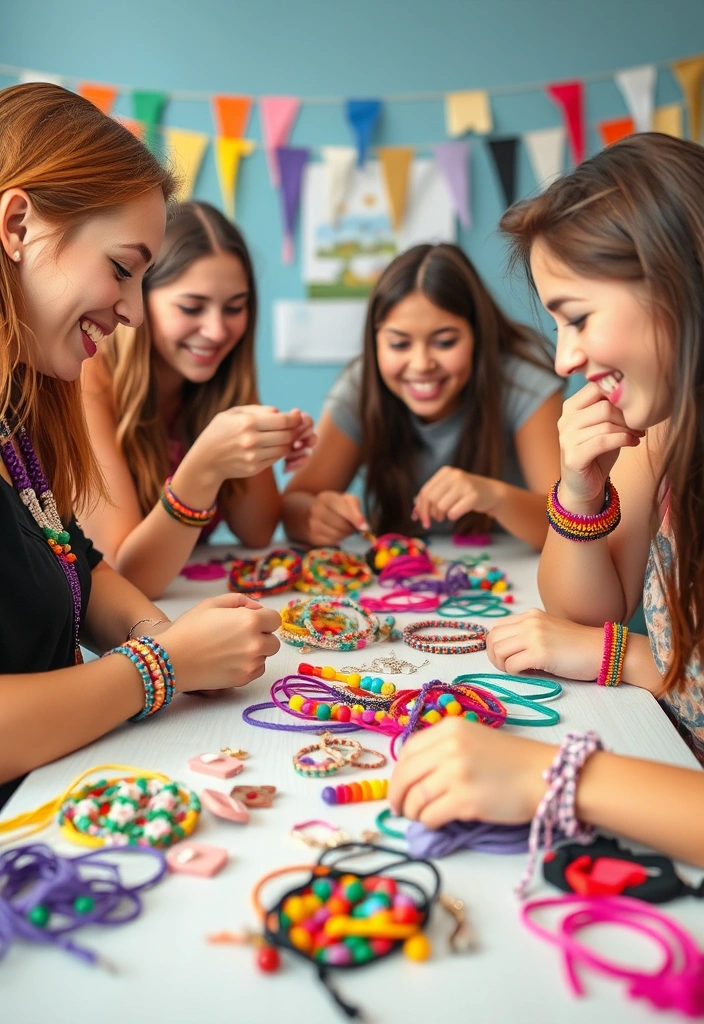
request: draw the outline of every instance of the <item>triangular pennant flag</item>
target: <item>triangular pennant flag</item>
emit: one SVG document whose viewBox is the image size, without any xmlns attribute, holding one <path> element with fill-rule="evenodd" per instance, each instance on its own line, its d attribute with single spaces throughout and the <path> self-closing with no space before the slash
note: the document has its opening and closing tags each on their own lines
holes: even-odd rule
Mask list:
<svg viewBox="0 0 704 1024">
<path fill-rule="evenodd" d="M 379 147 L 377 151 L 380 161 L 391 217 L 392 224 L 395 231 L 399 230 L 403 221 L 406 205 L 409 173 L 414 150 L 410 147 Z"/>
<path fill-rule="evenodd" d="M 284 227 L 284 238 L 282 254 L 283 262 L 288 264 L 293 262 L 293 239 L 300 199 L 303 172 L 308 158 L 308 149 L 298 147 L 280 147 L 276 149 L 281 186 L 282 208 Z"/>
<path fill-rule="evenodd" d="M 225 138 L 241 138 L 245 136 L 252 103 L 251 97 L 239 96 L 218 95 L 213 97 L 214 116 L 218 134 Z"/>
<path fill-rule="evenodd" d="M 352 147 L 327 146 L 322 148 L 321 155 L 327 171 L 327 196 L 328 220 L 331 225 L 335 225 L 344 211 L 344 207 L 351 188 L 356 158 L 356 150 Z"/>
<path fill-rule="evenodd" d="M 157 145 L 158 135 L 158 126 L 168 97 L 167 93 L 159 91 L 145 91 L 137 90 L 132 92 L 132 109 L 133 117 L 144 124 L 144 134 L 143 139 L 145 144 L 150 150 L 154 151 Z"/>
<path fill-rule="evenodd" d="M 639 132 L 651 131 L 654 104 L 657 69 L 655 65 L 644 65 L 639 67 L 620 71 L 615 76 L 615 80 L 618 87 L 623 94 L 626 105 L 634 123 L 634 131 Z"/>
<path fill-rule="evenodd" d="M 30 70 L 25 70 L 19 75 L 18 84 L 41 83 L 51 84 L 59 86 L 64 86 L 64 79 L 60 76 L 49 73 Z"/>
<path fill-rule="evenodd" d="M 255 148 L 255 143 L 251 140 L 216 137 L 215 142 L 215 152 L 216 162 L 223 203 L 226 213 L 231 220 L 235 218 L 235 198 L 240 160 L 242 156 L 249 156 Z"/>
<path fill-rule="evenodd" d="M 362 167 L 365 162 L 367 150 L 374 127 L 380 115 L 382 106 L 381 101 L 377 99 L 363 100 L 351 100 L 346 101 L 345 107 L 348 120 L 357 142 L 358 160 L 358 166 Z"/>
<path fill-rule="evenodd" d="M 548 84 L 546 91 L 549 97 L 555 101 L 562 111 L 572 154 L 575 164 L 581 163 L 585 155 L 585 146 L 584 87 L 581 81 Z"/>
<path fill-rule="evenodd" d="M 210 138 L 207 134 L 169 127 L 164 130 L 168 156 L 172 164 L 179 183 L 178 202 L 185 202 L 191 197 L 206 148 Z"/>
<path fill-rule="evenodd" d="M 515 200 L 516 192 L 516 162 L 519 138 L 515 137 L 502 139 L 490 140 L 489 145 L 498 174 L 505 202 L 506 207 L 511 206 Z"/>
<path fill-rule="evenodd" d="M 267 96 L 259 98 L 259 107 L 261 127 L 271 182 L 275 189 L 279 187 L 278 163 L 275 152 L 277 148 L 286 146 L 294 123 L 300 108 L 300 99 L 293 97 L 279 97 Z"/>
<path fill-rule="evenodd" d="M 104 114 L 109 115 L 119 91 L 116 87 L 102 84 L 85 82 L 80 84 L 77 91 L 83 97 L 91 102 L 101 110 Z"/>
<path fill-rule="evenodd" d="M 702 125 L 702 87 L 704 79 L 704 56 L 673 62 L 671 67 L 678 80 L 684 96 L 688 113 L 689 125 L 689 138 L 696 142 L 700 142 Z"/>
<path fill-rule="evenodd" d="M 469 171 L 470 143 L 463 141 L 436 144 L 432 147 L 435 158 L 443 174 L 455 212 L 462 226 L 468 230 L 471 226 L 471 218 L 469 202 Z"/>
<path fill-rule="evenodd" d="M 489 94 L 482 90 L 447 93 L 446 98 L 446 113 L 447 133 L 454 138 L 470 131 L 480 134 L 485 134 L 491 131 L 493 126 Z"/>
<path fill-rule="evenodd" d="M 683 138 L 683 109 L 681 104 L 677 103 L 672 103 L 655 109 L 653 117 L 653 130 L 661 133 L 670 135 L 677 138 Z"/>
<path fill-rule="evenodd" d="M 624 118 L 619 118 L 599 123 L 598 127 L 604 146 L 608 146 L 629 135 L 633 134 L 635 130 L 635 124 L 633 119 L 629 116 Z"/>
<path fill-rule="evenodd" d="M 522 137 L 531 163 L 537 184 L 540 191 L 544 190 L 564 171 L 566 133 L 563 127 L 540 129 L 524 133 Z"/>
</svg>

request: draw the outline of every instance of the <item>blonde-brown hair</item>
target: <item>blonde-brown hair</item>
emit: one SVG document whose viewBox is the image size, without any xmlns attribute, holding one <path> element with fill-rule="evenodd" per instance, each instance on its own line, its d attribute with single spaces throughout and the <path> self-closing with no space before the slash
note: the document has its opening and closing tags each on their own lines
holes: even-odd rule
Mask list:
<svg viewBox="0 0 704 1024">
<path fill-rule="evenodd" d="M 171 175 L 127 129 L 103 113 L 89 101 L 58 86 L 35 82 L 0 90 L 0 194 L 13 187 L 25 190 L 39 216 L 57 228 L 59 247 L 84 222 L 106 210 L 131 202 L 159 187 L 167 201 L 176 187 Z M 25 311 L 16 265 L 0 246 L 0 414 L 12 414 L 13 425 L 26 425 L 63 517 L 68 517 L 74 508 L 85 504 L 100 488 L 100 472 L 90 444 L 81 401 L 79 380 L 68 382 L 40 374 L 31 364 L 32 341 L 24 324 Z M 29 350 L 29 362 L 21 363 L 21 352 Z"/>
<path fill-rule="evenodd" d="M 147 299 L 149 293 L 178 279 L 195 261 L 221 251 L 233 255 L 241 262 L 248 281 L 248 315 L 245 333 L 233 350 L 222 362 L 212 380 L 199 384 L 184 382 L 180 419 L 186 445 L 190 445 L 218 412 L 234 406 L 257 403 L 254 349 L 257 313 L 257 296 L 252 262 L 244 239 L 239 230 L 214 207 L 204 202 L 191 202 L 179 205 L 167 226 L 164 242 L 154 266 L 144 279 L 145 316 L 142 325 L 136 329 L 121 327 L 101 345 L 101 354 L 111 378 L 112 395 L 117 421 L 117 440 L 130 468 L 143 514 L 147 514 L 158 500 L 164 481 L 170 470 L 167 429 L 157 409 L 154 360 Z M 231 480 L 227 486 L 232 491 L 242 484 Z"/>
</svg>

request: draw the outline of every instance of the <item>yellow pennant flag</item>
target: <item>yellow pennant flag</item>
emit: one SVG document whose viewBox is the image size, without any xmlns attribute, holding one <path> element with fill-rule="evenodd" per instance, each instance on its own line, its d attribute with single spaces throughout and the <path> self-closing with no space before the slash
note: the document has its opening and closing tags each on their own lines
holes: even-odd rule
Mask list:
<svg viewBox="0 0 704 1024">
<path fill-rule="evenodd" d="M 680 139 L 683 138 L 683 109 L 680 103 L 673 103 L 655 109 L 653 114 L 652 127 L 653 131 L 670 135 Z"/>
<path fill-rule="evenodd" d="M 235 216 L 235 197 L 240 160 L 242 156 L 248 156 L 255 150 L 255 143 L 251 140 L 238 138 L 216 137 L 215 142 L 215 155 L 218 174 L 225 212 L 233 220 Z"/>
<path fill-rule="evenodd" d="M 179 187 L 177 197 L 179 202 L 186 202 L 192 195 L 194 187 L 209 140 L 208 134 L 176 128 L 166 127 L 164 133 L 168 157 L 179 182 Z"/>
<path fill-rule="evenodd" d="M 409 147 L 379 147 L 377 151 L 380 161 L 394 230 L 398 231 L 403 221 L 406 205 L 409 173 L 414 150 Z"/>
<path fill-rule="evenodd" d="M 696 142 L 701 142 L 702 116 L 702 89 L 704 81 L 704 56 L 673 62 L 671 66 L 683 92 L 688 113 L 689 121 L 689 138 Z"/>
<path fill-rule="evenodd" d="M 492 130 L 492 116 L 488 92 L 481 90 L 448 93 L 446 97 L 446 113 L 447 131 L 450 136 L 455 137 L 460 136 L 471 130 L 479 134 L 486 134 Z"/>
</svg>

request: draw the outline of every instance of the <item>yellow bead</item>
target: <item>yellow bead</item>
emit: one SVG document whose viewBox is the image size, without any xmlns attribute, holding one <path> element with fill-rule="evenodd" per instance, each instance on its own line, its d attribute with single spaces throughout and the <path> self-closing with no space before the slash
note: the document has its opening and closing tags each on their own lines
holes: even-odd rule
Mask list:
<svg viewBox="0 0 704 1024">
<path fill-rule="evenodd" d="M 321 678 L 328 680 L 334 680 L 337 674 L 335 669 L 330 666 L 326 666 L 321 669 Z"/>
<path fill-rule="evenodd" d="M 312 949 L 313 945 L 313 938 L 309 931 L 302 927 L 295 925 L 289 930 L 289 939 L 294 947 L 305 953 L 309 953 Z"/>
<path fill-rule="evenodd" d="M 350 873 L 342 876 L 339 880 L 339 884 L 345 887 L 349 885 L 353 884 L 359 881 L 358 876 Z"/>
<path fill-rule="evenodd" d="M 365 710 L 363 705 L 359 704 L 355 704 L 354 706 L 353 704 L 352 711 L 353 711 L 361 713 Z"/>
<path fill-rule="evenodd" d="M 462 706 L 456 701 L 452 701 L 445 705 L 444 710 L 447 715 L 456 716 L 462 714 Z"/>
<path fill-rule="evenodd" d="M 434 710 L 429 710 L 423 717 L 424 720 L 430 724 L 434 724 L 442 719 L 442 715 L 438 711 Z"/>
<path fill-rule="evenodd" d="M 375 568 L 382 569 L 388 562 L 392 556 L 389 551 L 382 550 L 377 553 L 374 560 Z"/>
<path fill-rule="evenodd" d="M 388 779 L 380 779 L 381 784 L 382 794 L 382 799 L 385 799 L 387 797 L 388 785 Z"/>
<path fill-rule="evenodd" d="M 385 712 L 382 710 L 380 710 L 375 712 L 375 720 L 379 722 L 383 720 L 385 716 Z"/>
<path fill-rule="evenodd" d="M 294 694 L 289 700 L 289 706 L 291 710 L 299 712 L 304 702 L 304 698 L 300 695 Z"/>
<path fill-rule="evenodd" d="M 311 893 L 301 897 L 305 913 L 305 918 L 311 917 L 322 907 L 322 901 L 319 896 L 314 893 Z"/>
<path fill-rule="evenodd" d="M 411 960 L 417 962 L 422 962 L 428 959 L 431 954 L 431 945 L 426 936 L 422 932 L 412 936 L 405 941 L 403 945 L 403 953 Z"/>
<path fill-rule="evenodd" d="M 409 716 L 407 715 L 399 715 L 398 720 L 399 725 L 404 726 L 408 724 L 409 720 Z"/>
<path fill-rule="evenodd" d="M 373 798 L 373 794 L 371 785 L 368 780 L 362 780 L 360 783 L 362 790 L 363 800 L 367 801 Z"/>
<path fill-rule="evenodd" d="M 394 683 L 388 682 L 384 682 L 380 691 L 383 696 L 392 696 L 396 692 L 396 688 Z"/>
<path fill-rule="evenodd" d="M 346 679 L 347 685 L 354 688 L 359 687 L 361 680 L 361 674 L 354 673 L 347 676 Z"/>
<path fill-rule="evenodd" d="M 306 918 L 305 906 L 302 897 L 296 896 L 291 896 L 283 903 L 282 910 L 293 924 L 298 924 Z"/>
<path fill-rule="evenodd" d="M 381 781 L 377 779 L 372 779 L 367 782 L 370 788 L 372 796 L 374 800 L 382 799 L 383 795 L 383 789 Z"/>
<path fill-rule="evenodd" d="M 492 592 L 499 593 L 505 592 L 507 589 L 507 584 L 505 580 L 498 580 L 493 584 L 492 588 Z"/>
</svg>

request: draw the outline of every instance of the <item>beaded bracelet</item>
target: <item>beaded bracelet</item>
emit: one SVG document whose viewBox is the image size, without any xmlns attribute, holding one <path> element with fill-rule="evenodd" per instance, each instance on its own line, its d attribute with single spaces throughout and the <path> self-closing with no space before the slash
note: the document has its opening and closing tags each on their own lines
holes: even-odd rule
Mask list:
<svg viewBox="0 0 704 1024">
<path fill-rule="evenodd" d="M 145 697 L 144 706 L 140 712 L 130 718 L 131 721 L 139 721 L 164 708 L 171 702 L 175 692 L 175 678 L 172 664 L 167 652 L 153 637 L 142 637 L 129 640 L 124 644 L 107 652 L 102 657 L 107 657 L 113 654 L 125 655 L 135 666 L 139 672 L 144 687 Z"/>
<path fill-rule="evenodd" d="M 299 555 L 291 549 L 277 549 L 263 557 L 252 559 L 233 559 L 230 571 L 228 585 L 230 591 L 244 593 L 254 598 L 279 594 L 291 588 L 300 576 L 302 563 Z"/>
<path fill-rule="evenodd" d="M 372 572 L 364 560 L 355 555 L 336 548 L 324 547 L 311 550 L 305 556 L 302 563 L 300 576 L 295 585 L 296 589 L 309 593 L 342 596 L 355 593 L 361 588 L 370 585 L 372 578 Z"/>
<path fill-rule="evenodd" d="M 601 666 L 597 681 L 598 685 L 613 686 L 618 686 L 621 680 L 629 629 L 618 622 L 604 622 L 604 646 Z"/>
<path fill-rule="evenodd" d="M 446 622 L 439 620 L 427 620 L 409 624 L 403 629 L 403 640 L 410 647 L 427 653 L 440 654 L 463 654 L 477 652 L 486 649 L 486 629 L 482 625 L 454 620 Z M 415 635 L 421 631 L 429 628 L 447 628 L 460 631 L 459 635 L 455 636 L 443 634 L 432 634 L 422 637 Z"/>
<path fill-rule="evenodd" d="M 293 766 L 297 774 L 308 777 L 324 777 L 335 773 L 347 764 L 354 764 L 361 754 L 362 748 L 358 741 L 341 737 L 335 737 L 329 732 L 325 732 L 318 742 L 302 747 L 293 757 Z M 317 751 L 321 751 L 327 755 L 322 761 L 316 761 L 309 755 Z M 351 753 L 344 753 L 334 748 L 347 747 L 351 748 Z"/>
<path fill-rule="evenodd" d="M 619 496 L 609 477 L 606 478 L 604 503 L 600 512 L 594 515 L 575 514 L 564 509 L 558 499 L 559 478 L 548 495 L 546 513 L 550 526 L 559 534 L 568 539 L 581 542 L 591 541 L 604 538 L 614 531 L 621 521 L 621 512 Z"/>
<path fill-rule="evenodd" d="M 368 562 L 375 572 L 379 573 L 389 563 L 399 557 L 405 557 L 429 559 L 427 546 L 422 540 L 396 533 L 388 533 L 377 537 L 372 541 L 372 545 L 366 556 Z"/>
<path fill-rule="evenodd" d="M 320 678 L 331 684 L 336 682 L 343 683 L 346 688 L 365 691 L 383 698 L 392 698 L 396 692 L 395 683 L 367 675 L 363 676 L 356 672 L 350 673 L 338 672 L 331 666 L 313 666 L 307 663 L 299 663 L 298 672 L 302 675 Z"/>
<path fill-rule="evenodd" d="M 165 482 L 160 499 L 165 510 L 172 518 L 185 525 L 201 528 L 209 524 L 217 513 L 217 500 L 210 508 L 203 510 L 195 509 L 181 502 L 174 493 L 171 486 L 172 477 L 170 475 Z"/>
<path fill-rule="evenodd" d="M 376 638 L 380 629 L 379 620 L 349 598 L 313 598 L 306 600 L 293 600 L 281 611 L 282 625 L 279 631 L 283 640 L 295 646 L 312 646 L 326 649 L 346 651 L 364 648 Z M 368 625 L 364 629 L 350 628 L 352 620 L 340 610 L 349 609 Z"/>
</svg>

